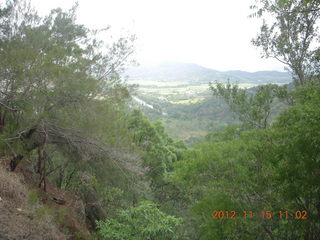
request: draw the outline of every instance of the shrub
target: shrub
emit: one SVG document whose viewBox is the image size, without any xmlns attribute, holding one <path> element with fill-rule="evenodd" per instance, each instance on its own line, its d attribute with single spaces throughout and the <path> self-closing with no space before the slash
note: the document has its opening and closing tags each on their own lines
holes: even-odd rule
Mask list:
<svg viewBox="0 0 320 240">
<path fill-rule="evenodd" d="M 124 210 L 120 211 L 116 219 L 109 219 L 105 221 L 97 221 L 97 225 L 98 233 L 99 237 L 104 240 L 125 240 L 129 239 L 134 240 L 139 240 L 143 239 L 150 240 L 154 240 L 177 239 L 177 235 L 175 229 L 177 227 L 181 220 L 173 216 L 168 215 L 163 212 L 161 212 L 153 202 L 143 201 L 138 206 L 134 207 Z"/>
</svg>

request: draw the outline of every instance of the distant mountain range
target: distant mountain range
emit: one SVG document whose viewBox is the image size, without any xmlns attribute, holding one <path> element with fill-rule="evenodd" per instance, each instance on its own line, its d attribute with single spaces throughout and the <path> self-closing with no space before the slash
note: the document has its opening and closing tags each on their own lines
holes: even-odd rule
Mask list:
<svg viewBox="0 0 320 240">
<path fill-rule="evenodd" d="M 126 73 L 128 80 L 143 81 L 168 82 L 178 82 L 201 83 L 205 83 L 217 81 L 224 82 L 230 81 L 230 83 L 249 83 L 254 84 L 277 83 L 282 84 L 291 82 L 292 80 L 291 74 L 287 72 L 269 71 L 248 72 L 242 71 L 219 71 L 208 68 L 206 68 L 196 64 L 173 62 L 166 62 L 166 63 L 147 65 L 142 65 L 138 67 L 130 68 Z"/>
</svg>

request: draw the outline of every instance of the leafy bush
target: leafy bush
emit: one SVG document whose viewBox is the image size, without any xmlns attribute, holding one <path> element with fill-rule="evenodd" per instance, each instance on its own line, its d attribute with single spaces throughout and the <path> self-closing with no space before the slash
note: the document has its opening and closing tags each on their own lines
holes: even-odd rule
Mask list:
<svg viewBox="0 0 320 240">
<path fill-rule="evenodd" d="M 120 211 L 116 219 L 109 219 L 105 221 L 97 221 L 97 225 L 98 233 L 99 237 L 104 240 L 125 240 L 129 239 L 134 240 L 139 240 L 144 239 L 149 240 L 158 239 L 156 240 L 173 239 L 178 239 L 176 234 L 175 229 L 181 221 L 180 219 L 173 216 L 168 215 L 160 211 L 154 203 L 147 201 L 142 201 L 138 206 L 123 210 Z"/>
</svg>

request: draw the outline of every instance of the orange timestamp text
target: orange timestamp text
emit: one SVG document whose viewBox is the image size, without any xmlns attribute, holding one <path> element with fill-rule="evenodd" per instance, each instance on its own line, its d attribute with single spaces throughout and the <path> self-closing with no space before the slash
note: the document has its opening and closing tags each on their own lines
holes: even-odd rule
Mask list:
<svg viewBox="0 0 320 240">
<path fill-rule="evenodd" d="M 287 220 L 291 219 L 302 220 L 306 220 L 308 219 L 307 215 L 308 215 L 306 210 L 301 210 L 291 212 L 287 211 L 272 211 L 268 210 L 256 211 L 231 211 L 213 210 L 211 218 L 214 219 L 220 220 L 225 219 L 274 219 Z"/>
</svg>

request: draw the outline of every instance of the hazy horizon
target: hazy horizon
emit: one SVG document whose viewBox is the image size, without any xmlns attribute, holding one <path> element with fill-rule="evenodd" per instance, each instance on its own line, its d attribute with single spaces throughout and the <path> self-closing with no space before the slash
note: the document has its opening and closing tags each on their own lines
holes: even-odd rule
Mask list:
<svg viewBox="0 0 320 240">
<path fill-rule="evenodd" d="M 165 0 L 160 1 L 140 0 L 133 1 L 127 0 L 108 0 L 104 1 L 94 0 L 79 0 L 78 22 L 93 28 L 102 28 L 109 25 L 113 28 L 109 31 L 116 37 L 134 33 L 137 37 L 135 58 L 139 63 L 169 61 L 194 63 L 209 68 L 221 71 L 238 70 L 252 72 L 269 70 L 284 71 L 284 65 L 273 59 L 260 59 L 260 50 L 255 48 L 251 43 L 251 39 L 257 35 L 261 24 L 261 19 L 247 17 L 252 13 L 248 7 L 256 2 L 252 0 L 227 0 L 218 2 L 209 0 L 190 0 L 186 1 L 178 0 L 173 1 Z M 58 0 L 54 1 L 38 0 L 32 0 L 33 4 L 41 14 L 47 14 L 50 9 L 57 7 L 68 9 L 74 4 L 75 0 Z"/>
<path fill-rule="evenodd" d="M 212 70 L 214 70 L 220 72 L 238 71 L 242 71 L 251 73 L 267 71 L 288 72 L 289 73 L 291 73 L 287 71 L 283 69 L 284 70 L 279 69 L 281 70 L 274 69 L 276 70 L 262 70 L 252 71 L 248 71 L 241 69 L 231 69 L 225 70 L 217 69 L 210 67 L 204 66 L 200 64 L 191 62 L 176 61 L 170 60 L 166 60 L 168 61 L 156 61 L 140 62 L 135 66 L 131 66 L 128 68 L 133 69 L 131 68 L 145 67 L 155 67 L 160 66 L 166 64 L 186 64 L 195 65 Z"/>
</svg>

